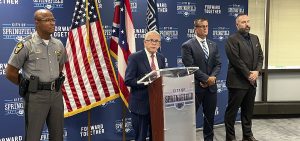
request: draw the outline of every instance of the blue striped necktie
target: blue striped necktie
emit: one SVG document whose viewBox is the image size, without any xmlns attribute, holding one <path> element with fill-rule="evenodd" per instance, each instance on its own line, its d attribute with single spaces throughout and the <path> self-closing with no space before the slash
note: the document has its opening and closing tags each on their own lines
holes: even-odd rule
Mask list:
<svg viewBox="0 0 300 141">
<path fill-rule="evenodd" d="M 209 52 L 205 42 L 205 40 L 201 41 L 203 52 L 205 53 L 205 57 L 207 60 L 209 56 Z"/>
</svg>

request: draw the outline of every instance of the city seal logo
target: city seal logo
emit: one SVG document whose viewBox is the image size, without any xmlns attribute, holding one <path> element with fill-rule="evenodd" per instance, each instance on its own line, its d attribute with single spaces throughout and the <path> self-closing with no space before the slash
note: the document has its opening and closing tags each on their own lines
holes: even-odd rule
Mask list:
<svg viewBox="0 0 300 141">
<path fill-rule="evenodd" d="M 161 27 L 160 30 L 161 35 L 163 39 L 167 42 L 170 42 L 175 39 L 177 40 L 178 38 L 178 28 L 176 27 Z"/>
<path fill-rule="evenodd" d="M 34 24 L 30 24 L 22 22 L 13 22 L 11 23 L 4 23 L 0 25 L 0 27 L 2 31 L 2 39 L 7 40 L 13 40 L 17 43 L 24 40 L 28 35 L 30 35 L 35 32 L 35 26 Z M 1 3 L 1 0 L 0 1 Z"/>
<path fill-rule="evenodd" d="M 24 114 L 24 103 L 22 98 L 13 98 L 15 99 L 10 99 L 4 100 L 5 104 L 4 102 L 5 106 L 4 107 L 5 115 L 12 115 L 23 116 Z M 1 141 L 1 138 L 0 140 Z"/>
<path fill-rule="evenodd" d="M 18 42 L 14 51 L 15 55 L 16 53 L 17 55 L 24 46 L 23 42 L 19 42 L 19 44 Z"/>
<path fill-rule="evenodd" d="M 235 4 L 231 4 L 233 5 L 228 5 L 228 12 L 229 16 L 232 16 L 236 17 L 239 15 L 237 14 L 244 13 L 245 13 L 245 6 L 243 5 Z"/>
<path fill-rule="evenodd" d="M 189 15 L 195 15 L 196 11 L 197 8 L 196 3 L 188 2 L 177 2 L 177 14 L 179 15 L 183 15 L 185 17 L 189 17 Z"/>
<path fill-rule="evenodd" d="M 178 110 L 182 110 L 184 108 L 185 104 L 184 102 L 178 102 L 180 103 L 175 103 L 175 108 Z"/>
<path fill-rule="evenodd" d="M 64 1 L 62 0 L 33 0 L 33 7 L 38 8 L 44 8 L 49 10 L 53 10 L 55 8 L 64 8 Z"/>
</svg>

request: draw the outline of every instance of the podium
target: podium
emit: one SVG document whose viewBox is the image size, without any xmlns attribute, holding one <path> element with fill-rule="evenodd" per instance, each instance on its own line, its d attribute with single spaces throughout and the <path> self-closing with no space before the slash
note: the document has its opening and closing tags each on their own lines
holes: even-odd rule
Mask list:
<svg viewBox="0 0 300 141">
<path fill-rule="evenodd" d="M 152 132 L 152 140 L 157 141 L 196 141 L 196 124 L 195 120 L 196 116 L 195 112 L 195 108 L 194 73 L 199 67 L 180 67 L 178 68 L 170 68 L 153 71 L 148 74 L 139 80 L 138 83 L 148 85 L 151 118 Z"/>
</svg>

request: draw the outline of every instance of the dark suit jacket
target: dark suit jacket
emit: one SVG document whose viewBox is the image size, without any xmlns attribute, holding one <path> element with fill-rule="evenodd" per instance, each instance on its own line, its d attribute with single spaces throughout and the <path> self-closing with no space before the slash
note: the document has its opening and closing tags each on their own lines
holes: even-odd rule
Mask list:
<svg viewBox="0 0 300 141">
<path fill-rule="evenodd" d="M 248 81 L 249 74 L 250 76 L 250 71 L 261 71 L 263 64 L 263 54 L 259 40 L 257 36 L 253 34 L 250 34 L 250 38 L 251 44 L 238 32 L 229 37 L 225 45 L 225 48 L 226 52 L 229 62 L 228 66 L 227 79 L 226 83 L 228 88 L 233 88 L 248 89 L 251 85 L 249 79 Z M 256 87 L 256 84 L 253 86 Z"/>
<path fill-rule="evenodd" d="M 183 43 L 181 50 L 182 59 L 183 63 L 186 67 L 199 67 L 199 71 L 198 69 L 194 74 L 195 78 L 195 92 L 197 93 L 201 93 L 205 89 L 200 86 L 200 82 L 205 83 L 207 80 L 209 76 L 216 76 L 219 74 L 221 67 L 220 57 L 216 43 L 207 39 L 206 40 L 209 50 L 209 57 L 207 62 L 205 56 L 205 55 L 200 44 L 195 37 L 194 37 Z M 218 86 L 214 85 L 209 87 L 210 92 L 215 93 L 217 92 L 217 87 Z"/>
<path fill-rule="evenodd" d="M 129 100 L 129 107 L 130 111 L 135 113 L 137 114 L 144 115 L 149 114 L 149 104 L 148 87 L 142 84 L 137 84 L 137 81 L 144 76 L 150 72 L 151 72 L 151 68 L 145 51 L 144 49 L 130 55 L 128 59 L 128 65 L 125 74 L 125 84 L 130 87 L 131 87 L 131 92 Z M 156 53 L 156 57 L 158 62 L 159 68 L 161 69 L 165 68 L 165 59 L 162 54 L 158 53 Z"/>
</svg>

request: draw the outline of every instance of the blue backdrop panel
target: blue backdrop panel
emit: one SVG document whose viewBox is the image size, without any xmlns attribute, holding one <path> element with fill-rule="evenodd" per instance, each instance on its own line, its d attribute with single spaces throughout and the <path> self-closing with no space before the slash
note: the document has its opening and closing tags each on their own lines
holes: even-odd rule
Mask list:
<svg viewBox="0 0 300 141">
<path fill-rule="evenodd" d="M 222 63 L 221 73 L 218 78 L 218 103 L 216 111 L 215 123 L 218 124 L 224 122 L 224 115 L 227 103 L 227 89 L 225 85 L 226 81 L 227 61 L 224 49 L 224 44 L 228 36 L 236 31 L 235 22 L 235 16 L 239 13 L 247 13 L 248 0 L 226 0 L 228 1 L 219 0 L 157 0 L 159 23 L 162 37 L 161 52 L 167 57 L 168 67 L 173 67 L 182 66 L 180 51 L 181 45 L 183 42 L 194 36 L 193 25 L 193 20 L 200 17 L 206 17 L 209 21 L 209 33 L 208 37 L 217 43 L 221 55 Z M 46 7 L 53 12 L 57 20 L 54 36 L 60 39 L 65 43 L 71 22 L 75 1 L 71 1 L 55 0 L 51 1 L 41 0 L 0 0 L 0 7 L 0 85 L 0 140 L 10 139 L 24 141 L 24 109 L 23 101 L 18 95 L 17 86 L 6 80 L 4 71 L 9 57 L 15 45 L 18 41 L 34 31 L 34 27 L 33 14 L 35 10 Z M 89 113 L 85 112 L 65 119 L 64 140 L 75 141 L 88 141 L 88 135 L 87 127 L 89 117 L 91 128 L 91 140 L 117 141 L 122 139 L 122 117 L 125 116 L 125 129 L 128 140 L 133 138 L 133 133 L 131 119 L 126 109 L 123 113 L 123 102 L 119 99 L 117 99 L 93 109 Z M 137 51 L 143 49 L 143 39 L 146 32 L 146 16 L 147 0 L 130 0 L 132 9 L 133 21 L 135 29 Z M 113 0 L 98 0 L 98 4 L 105 34 L 108 41 L 112 32 L 111 28 L 114 10 L 114 5 Z M 203 119 L 201 107 L 197 114 L 197 127 L 202 127 L 202 121 Z M 45 127 L 41 137 L 41 141 L 47 141 L 49 133 Z"/>
</svg>

